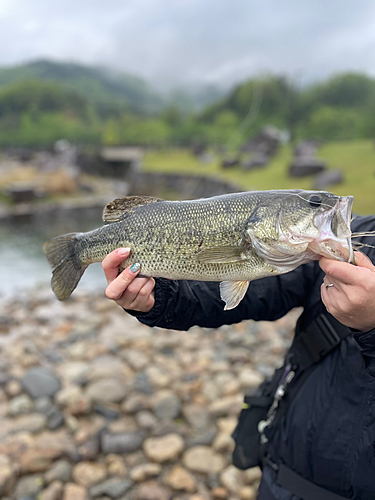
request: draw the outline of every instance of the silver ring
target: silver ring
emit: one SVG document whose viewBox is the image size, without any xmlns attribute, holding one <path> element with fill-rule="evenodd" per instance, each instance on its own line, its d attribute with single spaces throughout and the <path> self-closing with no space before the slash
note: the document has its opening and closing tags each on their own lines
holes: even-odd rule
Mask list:
<svg viewBox="0 0 375 500">
<path fill-rule="evenodd" d="M 328 287 L 332 287 L 335 285 L 332 283 L 325 285 L 326 289 L 330 288 Z"/>
</svg>

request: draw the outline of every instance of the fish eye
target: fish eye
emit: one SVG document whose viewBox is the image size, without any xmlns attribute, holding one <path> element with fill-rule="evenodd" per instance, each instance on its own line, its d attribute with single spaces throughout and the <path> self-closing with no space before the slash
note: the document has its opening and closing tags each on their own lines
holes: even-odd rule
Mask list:
<svg viewBox="0 0 375 500">
<path fill-rule="evenodd" d="M 318 208 L 320 207 L 322 202 L 322 198 L 320 195 L 314 194 L 315 195 L 311 195 L 308 199 L 309 205 L 313 208 Z"/>
</svg>

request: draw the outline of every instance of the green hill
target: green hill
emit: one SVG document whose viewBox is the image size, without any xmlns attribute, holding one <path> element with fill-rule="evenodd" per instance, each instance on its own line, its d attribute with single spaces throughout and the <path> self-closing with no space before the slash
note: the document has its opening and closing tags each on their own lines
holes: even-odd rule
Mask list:
<svg viewBox="0 0 375 500">
<path fill-rule="evenodd" d="M 101 116 L 106 117 L 127 109 L 133 112 L 141 114 L 152 114 L 160 110 L 164 105 L 164 99 L 149 84 L 140 78 L 127 74 L 121 74 L 111 70 L 72 63 L 59 63 L 46 60 L 40 60 L 13 67 L 0 68 L 0 88 L 22 81 L 39 80 L 58 83 L 68 89 L 73 90 L 87 99 L 93 104 Z"/>
</svg>

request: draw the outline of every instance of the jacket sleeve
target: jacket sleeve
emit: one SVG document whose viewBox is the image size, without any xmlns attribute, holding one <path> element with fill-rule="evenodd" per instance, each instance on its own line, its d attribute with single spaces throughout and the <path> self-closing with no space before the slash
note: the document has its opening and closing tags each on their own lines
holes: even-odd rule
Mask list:
<svg viewBox="0 0 375 500">
<path fill-rule="evenodd" d="M 364 355 L 371 359 L 371 363 L 374 364 L 374 373 L 375 371 L 375 324 L 372 330 L 365 332 L 357 332 L 353 334 L 353 336 Z M 352 233 L 361 232 L 375 232 L 375 216 L 369 216 L 367 217 L 358 217 L 353 220 L 352 227 Z M 370 259 L 375 266 L 375 248 L 365 246 L 361 251 L 365 253 Z M 370 245 L 375 246 L 375 233 L 374 236 L 356 238 L 355 241 Z"/>
<path fill-rule="evenodd" d="M 224 324 L 231 324 L 239 322 L 244 319 L 265 320 L 275 320 L 281 317 L 294 307 L 303 306 L 313 283 L 319 271 L 318 262 L 313 262 L 299 267 L 293 271 L 283 275 L 256 280 L 250 284 L 247 294 L 237 307 L 228 311 L 224 311 L 224 303 L 220 298 L 219 283 L 215 282 L 185 281 L 170 281 L 163 279 L 157 279 L 155 290 L 155 305 L 149 313 L 136 313 L 128 311 L 146 325 L 181 330 L 186 330 L 195 325 L 205 327 L 216 328 Z"/>
</svg>

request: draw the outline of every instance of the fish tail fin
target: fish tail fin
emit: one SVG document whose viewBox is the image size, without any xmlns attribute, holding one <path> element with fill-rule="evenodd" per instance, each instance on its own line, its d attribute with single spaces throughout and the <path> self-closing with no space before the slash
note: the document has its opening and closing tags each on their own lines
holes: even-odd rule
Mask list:
<svg viewBox="0 0 375 500">
<path fill-rule="evenodd" d="M 50 240 L 43 244 L 43 248 L 48 261 L 52 268 L 53 277 L 51 281 L 52 289 L 56 296 L 60 300 L 66 300 L 71 294 L 78 284 L 85 270 L 88 266 L 82 264 L 75 252 L 76 242 L 76 237 L 78 233 L 70 233 Z"/>
</svg>

